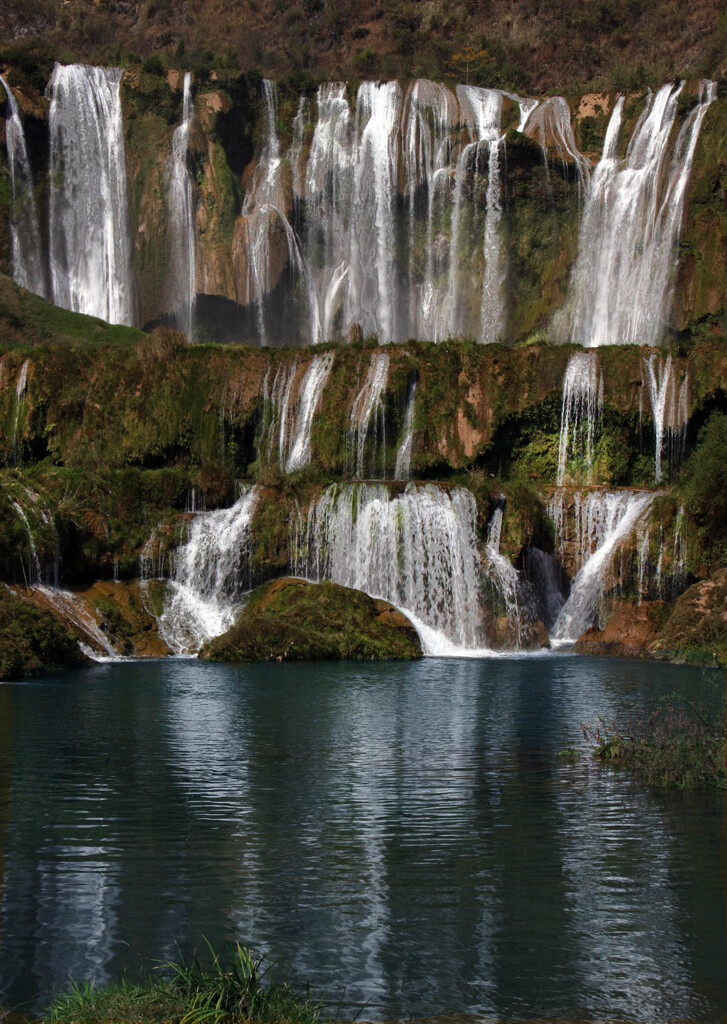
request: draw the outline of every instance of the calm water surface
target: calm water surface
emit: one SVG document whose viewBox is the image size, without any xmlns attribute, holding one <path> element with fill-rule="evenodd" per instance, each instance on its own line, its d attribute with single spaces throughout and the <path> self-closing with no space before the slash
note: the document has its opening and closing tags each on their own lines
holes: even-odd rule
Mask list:
<svg viewBox="0 0 727 1024">
<path fill-rule="evenodd" d="M 463 1012 L 506 1017 L 580 1017 L 712 1021 L 727 1013 L 722 797 L 654 794 L 584 758 L 573 768 L 559 763 L 557 750 L 581 742 L 580 721 L 650 711 L 665 693 L 691 693 L 718 705 L 724 691 L 720 673 L 556 655 L 546 658 L 374 665 L 330 664 L 223 667 L 188 661 L 101 665 L 84 672 L 0 687 L 0 1005 L 40 1007 L 72 977 L 103 980 L 185 952 L 238 939 L 275 958 L 292 961 L 291 976 L 352 1005 L 367 1001 L 366 1018 Z"/>
</svg>

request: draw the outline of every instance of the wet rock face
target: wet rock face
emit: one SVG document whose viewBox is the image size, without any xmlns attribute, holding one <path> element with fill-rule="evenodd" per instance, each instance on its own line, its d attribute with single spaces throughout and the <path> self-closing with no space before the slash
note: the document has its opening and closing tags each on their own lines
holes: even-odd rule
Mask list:
<svg viewBox="0 0 727 1024">
<path fill-rule="evenodd" d="M 651 657 L 654 645 L 659 635 L 659 620 L 664 617 L 664 610 L 669 607 L 662 601 L 638 603 L 638 605 L 620 601 L 604 629 L 591 628 L 582 635 L 575 644 L 576 653 L 605 657 L 609 656 L 634 658 Z"/>
<path fill-rule="evenodd" d="M 231 630 L 205 645 L 200 654 L 203 659 L 226 662 L 334 660 L 350 659 L 365 660 L 411 660 L 422 657 L 420 641 L 414 627 L 404 615 L 385 601 L 371 599 L 361 592 L 326 582 L 314 584 L 297 579 L 284 578 L 265 585 L 254 593 Z"/>
</svg>

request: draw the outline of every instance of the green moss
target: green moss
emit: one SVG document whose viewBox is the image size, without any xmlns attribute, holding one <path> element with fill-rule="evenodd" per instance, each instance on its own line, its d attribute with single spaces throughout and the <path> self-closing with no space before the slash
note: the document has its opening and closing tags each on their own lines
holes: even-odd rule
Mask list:
<svg viewBox="0 0 727 1024">
<path fill-rule="evenodd" d="M 415 631 L 406 618 L 385 602 L 373 600 L 361 592 L 326 582 L 314 584 L 292 579 L 281 579 L 265 585 L 253 594 L 232 629 L 204 646 L 199 656 L 207 660 L 233 662 L 361 659 L 372 660 L 392 659 L 409 660 L 421 657 L 421 647 Z"/>
<path fill-rule="evenodd" d="M 52 668 L 78 666 L 86 661 L 73 637 L 65 631 L 52 614 L 37 607 L 22 599 L 4 587 L 0 585 L 0 680 L 11 680 Z"/>
</svg>

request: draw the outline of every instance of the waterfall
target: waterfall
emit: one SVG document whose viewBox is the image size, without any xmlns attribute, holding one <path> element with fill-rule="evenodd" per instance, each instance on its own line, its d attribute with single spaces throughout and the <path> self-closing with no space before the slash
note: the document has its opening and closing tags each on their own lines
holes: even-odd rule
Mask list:
<svg viewBox="0 0 727 1024">
<path fill-rule="evenodd" d="M 272 228 L 278 220 L 285 201 L 282 183 L 281 151 L 277 128 L 277 88 L 271 80 L 263 79 L 262 84 L 266 126 L 266 132 L 250 190 L 243 201 L 242 214 L 247 219 L 247 272 L 246 291 L 247 301 L 255 301 L 260 345 L 267 344 L 264 303 L 266 293 L 271 290 L 273 283 L 270 272 L 270 239 Z"/>
<path fill-rule="evenodd" d="M 187 540 L 176 552 L 163 611 L 158 622 L 160 636 L 175 654 L 194 653 L 208 640 L 224 632 L 232 626 L 243 596 L 251 587 L 250 557 L 251 547 L 251 525 L 259 495 L 259 488 L 253 487 L 245 490 L 232 508 L 196 514 L 192 519 Z"/>
<path fill-rule="evenodd" d="M 80 65 L 62 66 L 56 63 L 50 82 L 50 147 L 51 177 L 50 202 L 50 255 L 52 298 L 56 304 L 75 311 L 96 316 L 113 323 L 132 325 L 135 320 L 131 278 L 131 248 L 127 202 L 127 188 L 120 90 L 122 71 Z"/>
<path fill-rule="evenodd" d="M 381 433 L 382 449 L 381 477 L 385 477 L 385 431 L 384 408 L 382 398 L 386 385 L 389 366 L 389 355 L 385 352 L 372 353 L 365 383 L 354 399 L 349 421 L 348 442 L 351 452 L 356 475 L 360 478 L 364 476 L 364 457 L 370 427 L 373 422 L 373 449 L 370 460 L 371 471 L 375 473 L 377 442 Z"/>
<path fill-rule="evenodd" d="M 15 413 L 13 421 L 13 430 L 12 447 L 14 464 L 17 465 L 20 460 L 20 454 L 19 433 L 21 426 L 22 415 L 25 403 L 25 397 L 27 389 L 27 379 L 30 362 L 27 358 L 21 366 L 16 383 L 16 394 Z"/>
<path fill-rule="evenodd" d="M 413 377 L 409 385 L 403 435 L 396 456 L 394 476 L 396 480 L 407 480 L 411 475 L 411 459 L 413 447 L 416 385 L 416 377 Z"/>
<path fill-rule="evenodd" d="M 168 200 L 170 212 L 170 223 L 172 235 L 172 259 L 175 319 L 178 327 L 191 341 L 193 329 L 195 294 L 195 217 L 192 176 L 189 169 L 189 134 L 194 111 L 191 95 L 191 75 L 188 71 L 184 76 L 183 95 L 183 120 L 174 132 L 172 140 L 172 158 Z"/>
<path fill-rule="evenodd" d="M 502 494 L 498 500 L 488 527 L 488 534 L 485 552 L 491 568 L 490 578 L 494 583 L 504 603 L 507 617 L 509 622 L 515 625 L 518 644 L 521 639 L 522 628 L 521 615 L 518 597 L 519 575 L 509 560 L 500 554 L 500 540 L 505 502 L 505 498 Z"/>
<path fill-rule="evenodd" d="M 9 111 L 5 124 L 5 133 L 11 189 L 10 224 L 13 278 L 19 285 L 43 297 L 47 297 L 47 286 L 34 193 L 34 187 L 21 118 L 16 100 L 5 79 L 0 74 L 0 80 L 6 92 Z"/>
<path fill-rule="evenodd" d="M 436 279 L 442 271 L 441 260 L 436 258 L 434 244 L 435 212 L 441 218 L 440 208 L 449 192 L 449 161 L 453 143 L 452 132 L 459 122 L 457 99 L 445 86 L 425 80 L 416 80 L 410 88 L 401 127 L 403 166 L 408 188 L 408 230 L 410 318 L 410 333 L 418 338 L 432 333 L 440 314 Z M 426 254 L 426 269 L 422 285 L 417 285 L 418 235 L 419 192 L 426 188 L 426 232 L 422 243 Z"/>
<path fill-rule="evenodd" d="M 578 150 L 572 130 L 568 104 L 563 97 L 549 97 L 541 102 L 533 101 L 524 101 L 521 105 L 521 125 L 517 129 L 538 141 L 541 146 L 546 173 L 549 178 L 548 159 L 548 149 L 555 150 L 565 169 L 569 161 L 575 167 L 580 193 L 587 185 L 589 178 L 589 165 L 587 160 Z"/>
<path fill-rule="evenodd" d="M 291 473 L 309 464 L 311 460 L 311 431 L 313 419 L 334 362 L 334 353 L 329 352 L 314 358 L 300 383 L 295 412 L 291 448 L 284 463 L 285 473 Z M 281 447 L 280 454 L 282 467 L 285 448 Z M 289 407 L 289 398 L 285 408 Z"/>
<path fill-rule="evenodd" d="M 623 97 L 617 101 L 609 123 L 602 157 L 590 181 L 579 237 L 579 250 L 572 278 L 569 306 L 566 312 L 571 340 L 586 347 L 633 343 L 653 346 L 659 344 L 670 305 L 675 255 L 682 215 L 683 202 L 701 124 L 716 93 L 716 84 L 704 82 L 697 105 L 687 117 L 677 138 L 669 165 L 670 140 L 683 84 L 663 86 L 654 98 L 651 94 L 630 140 L 625 160 L 618 160 L 618 141 L 623 115 Z"/>
<path fill-rule="evenodd" d="M 30 564 L 31 570 L 26 580 L 26 584 L 32 586 L 38 586 L 41 581 L 41 568 L 33 535 L 28 519 L 21 505 L 14 499 L 12 503 L 14 509 L 24 525 L 27 534 L 30 557 Z"/>
<path fill-rule="evenodd" d="M 476 507 L 473 495 L 461 487 L 450 494 L 432 485 L 416 487 L 410 483 L 403 494 L 393 498 L 385 486 L 360 484 L 329 487 L 294 526 L 292 539 L 293 567 L 295 574 L 313 580 L 327 579 L 384 599 L 400 607 L 425 625 L 424 642 L 431 654 L 437 648 L 432 629 L 463 647 L 476 647 L 481 638 L 482 614 L 478 596 L 480 566 L 475 533 Z"/>
<path fill-rule="evenodd" d="M 555 644 L 572 643 L 593 624 L 612 556 L 633 531 L 651 506 L 655 497 L 654 493 L 629 491 L 599 491 L 589 492 L 585 497 L 576 492 L 575 523 L 576 542 L 581 565 L 572 583 L 570 594 L 554 625 L 551 639 Z M 555 495 L 553 501 L 562 501 L 562 496 Z M 562 512 L 560 518 L 562 530 Z"/>
<path fill-rule="evenodd" d="M 501 134 L 502 92 L 458 85 L 457 92 L 463 121 L 473 141 L 462 149 L 456 165 L 449 256 L 449 276 L 446 306 L 446 323 L 444 333 L 455 336 L 464 332 L 464 299 L 473 289 L 469 258 L 462 237 L 462 210 L 466 184 L 471 173 L 478 177 L 480 150 L 486 146 L 488 170 L 483 246 L 484 266 L 481 295 L 480 315 L 481 327 L 480 340 L 484 342 L 496 341 L 502 332 L 504 325 L 503 291 L 504 279 L 503 249 L 500 228 L 502 209 L 500 197 L 499 166 L 503 140 Z"/>
<path fill-rule="evenodd" d="M 564 378 L 558 457 L 557 484 L 561 487 L 565 481 L 569 449 L 573 455 L 581 454 L 585 460 L 587 485 L 592 482 L 595 425 L 601 409 L 603 381 L 599 378 L 597 353 L 593 352 L 577 352 L 569 359 Z"/>
<path fill-rule="evenodd" d="M 340 82 L 320 85 L 317 92 L 317 117 L 305 174 L 305 207 L 306 229 L 304 248 L 308 265 L 315 276 L 323 339 L 328 341 L 335 333 L 335 317 L 343 306 L 349 263 L 349 229 L 350 207 L 353 191 L 353 171 L 355 163 L 355 143 L 350 108 L 346 98 L 346 86 Z"/>
<path fill-rule="evenodd" d="M 660 482 L 663 477 L 663 460 L 666 448 L 667 463 L 670 470 L 677 467 L 683 456 L 686 440 L 686 430 L 688 419 L 688 374 L 685 374 L 677 394 L 677 386 L 674 378 L 671 353 L 664 358 L 658 353 L 652 353 L 643 362 L 645 374 L 648 380 L 655 436 L 655 481 Z"/>
<path fill-rule="evenodd" d="M 358 141 L 357 163 L 355 168 L 346 320 L 359 322 L 365 335 L 377 334 L 382 343 L 397 339 L 397 300 L 395 252 L 394 216 L 398 171 L 397 131 L 402 103 L 401 89 L 397 82 L 380 83 L 364 81 L 359 87 L 356 110 L 355 135 Z"/>
</svg>

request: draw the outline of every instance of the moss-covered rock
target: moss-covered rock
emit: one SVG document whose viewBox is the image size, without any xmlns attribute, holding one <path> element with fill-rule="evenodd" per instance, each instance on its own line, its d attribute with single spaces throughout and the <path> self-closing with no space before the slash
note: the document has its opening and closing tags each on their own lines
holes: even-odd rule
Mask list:
<svg viewBox="0 0 727 1024">
<path fill-rule="evenodd" d="M 656 656 L 686 663 L 712 665 L 727 665 L 727 569 L 722 569 L 707 579 L 694 584 L 678 598 L 669 619 L 652 648 Z"/>
<path fill-rule="evenodd" d="M 423 656 L 418 636 L 408 619 L 387 602 L 370 598 L 364 593 L 327 582 L 316 584 L 285 577 L 265 585 L 254 593 L 229 632 L 205 644 L 199 656 L 206 660 L 231 662 L 333 660 L 349 659 L 366 660 L 413 660 Z"/>
<path fill-rule="evenodd" d="M 76 667 L 87 661 L 74 638 L 49 611 L 44 610 L 23 599 L 4 586 L 0 586 L 0 680 L 12 680 L 57 667 Z"/>
</svg>

